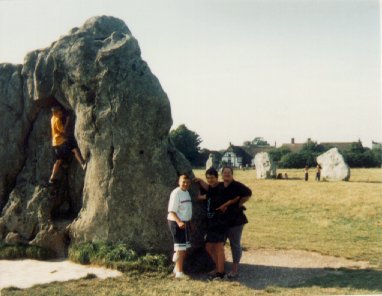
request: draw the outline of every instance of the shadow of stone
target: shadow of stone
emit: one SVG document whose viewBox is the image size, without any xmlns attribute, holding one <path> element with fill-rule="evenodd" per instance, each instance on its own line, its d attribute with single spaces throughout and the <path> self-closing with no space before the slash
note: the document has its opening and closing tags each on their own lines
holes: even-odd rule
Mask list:
<svg viewBox="0 0 382 296">
<path fill-rule="evenodd" d="M 377 184 L 381 184 L 382 182 L 382 181 L 351 181 L 351 180 L 348 182 L 355 183 L 364 183 Z"/>
<path fill-rule="evenodd" d="M 370 269 L 365 269 L 355 270 L 342 268 L 337 270 L 333 271 L 326 275 L 321 277 L 311 279 L 300 285 L 297 287 L 306 287 L 319 286 L 323 288 L 343 288 L 364 289 L 382 292 L 382 270 Z"/>
<path fill-rule="evenodd" d="M 297 288 L 306 288 L 316 286 L 323 288 L 347 288 L 371 290 L 378 291 L 382 291 L 382 270 L 366 269 L 362 269 L 356 270 L 343 268 L 339 269 L 327 268 L 294 268 L 271 266 L 240 264 L 240 275 L 237 279 L 232 280 L 254 290 L 263 290 L 270 286 Z M 207 280 L 207 275 L 199 275 L 192 276 L 196 280 Z M 226 271 L 230 271 L 231 263 L 226 263 Z"/>
</svg>

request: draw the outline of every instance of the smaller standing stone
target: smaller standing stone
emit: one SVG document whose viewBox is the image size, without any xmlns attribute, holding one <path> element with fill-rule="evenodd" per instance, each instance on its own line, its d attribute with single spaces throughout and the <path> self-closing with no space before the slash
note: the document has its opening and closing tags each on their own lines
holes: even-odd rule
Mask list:
<svg viewBox="0 0 382 296">
<path fill-rule="evenodd" d="M 349 166 L 345 162 L 343 156 L 339 153 L 337 148 L 333 148 L 322 154 L 317 157 L 317 163 L 322 167 L 321 174 L 321 179 L 328 181 L 348 181 L 350 177 L 350 170 Z"/>
<path fill-rule="evenodd" d="M 256 168 L 257 179 L 267 179 L 274 178 L 276 175 L 276 166 L 271 158 L 267 152 L 261 152 L 256 154 L 254 159 L 253 162 Z"/>
<path fill-rule="evenodd" d="M 219 161 L 216 156 L 215 154 L 211 153 L 210 152 L 209 157 L 206 163 L 206 170 L 207 170 L 212 167 L 216 169 L 218 169 L 219 165 Z"/>
</svg>

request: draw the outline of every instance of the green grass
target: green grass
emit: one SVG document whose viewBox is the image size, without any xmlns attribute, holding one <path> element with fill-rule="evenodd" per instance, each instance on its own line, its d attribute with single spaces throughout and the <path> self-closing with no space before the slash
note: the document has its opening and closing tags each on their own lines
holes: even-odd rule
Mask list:
<svg viewBox="0 0 382 296">
<path fill-rule="evenodd" d="M 362 170 L 353 170 L 353 176 L 350 182 L 338 182 L 334 183 L 296 180 L 265 180 L 247 179 L 245 183 L 249 185 L 253 192 L 253 197 L 247 204 L 247 213 L 250 223 L 246 226 L 242 244 L 248 248 L 261 248 L 294 249 L 314 251 L 324 254 L 358 260 L 368 261 L 382 269 L 382 169 Z M 252 175 L 251 172 L 237 172 L 237 179 L 245 179 Z M 303 173 L 296 170 L 290 170 L 287 175 L 296 177 Z"/>
<path fill-rule="evenodd" d="M 2 295 L 224 295 L 324 295 L 347 294 L 382 294 L 382 169 L 352 169 L 350 181 L 333 183 L 325 182 L 315 182 L 312 169 L 309 182 L 303 181 L 303 170 L 281 170 L 288 173 L 290 180 L 257 180 L 255 171 L 235 171 L 235 178 L 252 188 L 253 196 L 247 204 L 247 215 L 250 223 L 245 226 L 243 236 L 243 243 L 246 249 L 292 249 L 313 251 L 328 255 L 348 258 L 354 260 L 363 260 L 375 264 L 375 268 L 366 270 L 348 269 L 331 270 L 324 276 L 313 278 L 292 286 L 286 287 L 271 285 L 260 290 L 235 282 L 209 282 L 197 279 L 186 281 L 175 281 L 165 272 L 160 271 L 150 272 L 143 272 L 139 268 L 118 278 L 103 280 L 89 278 L 63 283 L 53 283 L 24 290 L 8 289 L 2 291 Z M 78 262 L 99 264 L 119 268 L 116 262 L 130 262 L 125 258 L 135 255 L 126 247 L 121 247 L 112 252 L 105 245 L 102 252 L 101 247 L 88 246 L 71 251 L 71 259 Z M 197 176 L 204 177 L 204 170 L 194 170 Z M 127 263 L 126 270 L 134 270 Z M 150 263 L 154 267 L 163 263 Z M 166 270 L 167 263 L 163 262 Z"/>
</svg>

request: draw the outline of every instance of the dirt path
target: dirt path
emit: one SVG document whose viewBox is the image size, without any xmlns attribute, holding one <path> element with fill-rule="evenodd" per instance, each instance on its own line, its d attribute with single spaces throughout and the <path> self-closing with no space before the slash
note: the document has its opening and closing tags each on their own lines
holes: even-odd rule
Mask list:
<svg viewBox="0 0 382 296">
<path fill-rule="evenodd" d="M 337 268 L 360 269 L 373 268 L 368 262 L 354 261 L 343 258 L 322 255 L 317 253 L 297 250 L 250 250 L 243 253 L 240 269 L 240 273 L 239 282 L 249 287 L 256 289 L 263 289 L 269 285 L 288 286 L 301 283 L 311 278 L 325 275 L 331 273 L 335 273 Z M 226 251 L 228 266 L 227 271 L 230 270 L 231 255 L 229 248 Z"/>
<path fill-rule="evenodd" d="M 310 278 L 324 275 L 335 272 L 337 268 L 361 269 L 373 267 L 366 262 L 357 262 L 341 258 L 321 255 L 317 253 L 294 250 L 251 250 L 243 252 L 242 261 L 240 267 L 240 276 L 238 282 L 254 289 L 263 289 L 269 285 L 286 286 L 300 283 Z M 0 289 L 11 286 L 21 288 L 27 288 L 37 284 L 43 284 L 58 281 L 65 281 L 82 278 L 89 274 L 93 274 L 102 279 L 109 277 L 115 277 L 121 275 L 120 272 L 100 267 L 86 266 L 73 263 L 69 261 L 41 261 L 29 260 L 0 260 Z M 227 261 L 227 271 L 230 271 L 230 250 L 226 249 Z"/>
<path fill-rule="evenodd" d="M 99 267 L 80 265 L 66 260 L 54 261 L 40 261 L 27 259 L 25 260 L 0 260 L 0 290 L 7 287 L 28 288 L 38 284 L 43 284 L 58 281 L 67 281 L 84 277 L 89 274 L 93 274 L 102 279 L 110 277 L 115 277 L 123 274 L 118 271 Z"/>
</svg>

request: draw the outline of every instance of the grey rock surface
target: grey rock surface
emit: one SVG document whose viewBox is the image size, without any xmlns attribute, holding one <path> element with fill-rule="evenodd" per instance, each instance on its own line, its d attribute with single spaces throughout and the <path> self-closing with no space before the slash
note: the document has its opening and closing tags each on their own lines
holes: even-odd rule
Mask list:
<svg viewBox="0 0 382 296">
<path fill-rule="evenodd" d="M 123 21 L 112 17 L 103 16 L 89 19 L 81 28 L 75 28 L 45 49 L 31 52 L 26 57 L 23 65 L 0 64 L 0 108 L 1 138 L 0 160 L 3 164 L 0 173 L 0 197 L 2 213 L 0 219 L 0 239 L 4 239 L 10 233 L 19 235 L 20 239 L 32 244 L 50 248 L 60 256 L 64 256 L 69 242 L 98 241 L 125 242 L 138 251 L 147 252 L 171 252 L 171 240 L 166 223 L 167 205 L 171 190 L 176 187 L 178 175 L 186 173 L 192 176 L 191 166 L 181 153 L 176 150 L 168 136 L 172 123 L 170 103 L 158 80 L 151 72 L 146 62 L 142 60 L 139 45 Z M 55 159 L 51 145 L 50 124 L 50 106 L 57 101 L 75 116 L 73 130 L 81 151 L 88 163 L 85 173 L 73 158 L 62 167 L 58 184 L 54 188 L 46 187 Z"/>
<path fill-rule="evenodd" d="M 255 165 L 256 169 L 257 180 L 258 179 L 265 179 L 274 178 L 276 175 L 276 166 L 270 156 L 267 152 L 261 152 L 256 154 L 253 160 L 253 164 Z"/>
<path fill-rule="evenodd" d="M 321 172 L 321 176 L 322 180 L 331 181 L 348 181 L 350 178 L 350 168 L 345 162 L 343 156 L 339 152 L 337 148 L 333 148 L 322 154 L 317 157 L 317 162 L 322 168 Z"/>
</svg>

